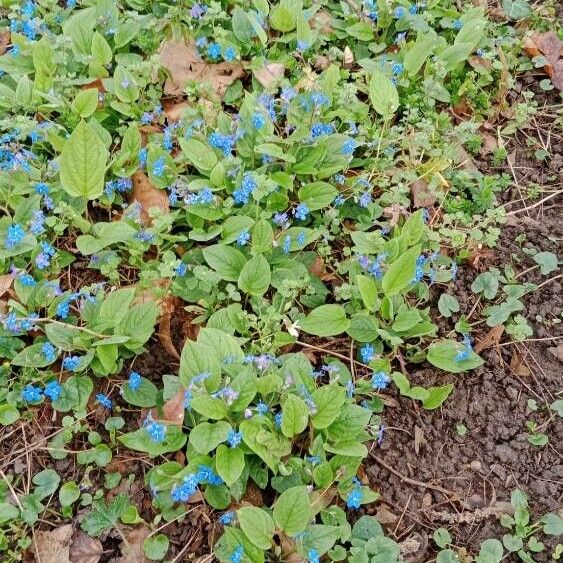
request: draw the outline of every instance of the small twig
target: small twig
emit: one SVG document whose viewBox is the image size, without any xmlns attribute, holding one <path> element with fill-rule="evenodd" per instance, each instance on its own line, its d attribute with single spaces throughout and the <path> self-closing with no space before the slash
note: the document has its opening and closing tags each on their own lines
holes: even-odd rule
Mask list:
<svg viewBox="0 0 563 563">
<path fill-rule="evenodd" d="M 379 456 L 370 451 L 369 454 L 376 462 L 389 471 L 395 475 L 404 482 L 421 488 L 430 489 L 434 490 L 443 494 L 446 496 L 451 496 L 457 498 L 455 499 L 459 498 L 456 492 L 451 491 L 439 486 L 428 483 L 424 483 L 420 481 L 415 480 L 405 476 L 382 460 Z"/>
<path fill-rule="evenodd" d="M 541 200 L 530 206 L 511 211 L 506 214 L 508 216 L 514 215 L 520 213 L 524 211 L 528 211 L 537 207 L 541 205 L 547 201 L 559 195 L 563 194 L 563 190 L 559 190 L 546 197 Z"/>
<path fill-rule="evenodd" d="M 294 342 L 301 346 L 321 352 L 348 361 L 346 362 L 350 361 L 350 358 L 342 354 L 335 352 L 316 346 L 306 343 L 299 341 Z M 370 370 L 370 366 L 356 360 L 351 360 L 355 364 L 362 366 Z"/>
<path fill-rule="evenodd" d="M 563 277 L 563 274 L 559 274 L 559 275 L 553 277 L 545 281 L 539 285 L 537 286 L 536 291 L 540 289 L 542 287 L 548 284 L 553 281 L 554 281 Z"/>
</svg>

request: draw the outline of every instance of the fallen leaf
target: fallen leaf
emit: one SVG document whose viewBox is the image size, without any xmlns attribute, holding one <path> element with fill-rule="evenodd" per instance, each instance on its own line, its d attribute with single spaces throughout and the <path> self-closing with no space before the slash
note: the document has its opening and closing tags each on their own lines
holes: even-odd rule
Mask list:
<svg viewBox="0 0 563 563">
<path fill-rule="evenodd" d="M 498 142 L 496 137 L 491 134 L 485 132 L 481 134 L 482 140 L 483 138 L 483 143 L 479 152 L 481 156 L 485 156 L 494 152 L 498 147 Z"/>
<path fill-rule="evenodd" d="M 180 120 L 185 110 L 190 107 L 189 103 L 185 101 L 181 101 L 166 99 L 161 101 L 161 105 L 169 123 L 176 122 Z"/>
<path fill-rule="evenodd" d="M 511 371 L 515 374 L 519 376 L 527 377 L 531 375 L 531 371 L 525 364 L 522 358 L 519 353 L 515 352 L 511 357 L 510 366 Z"/>
<path fill-rule="evenodd" d="M 504 325 L 496 325 L 489 330 L 486 334 L 475 346 L 475 352 L 479 353 L 484 350 L 490 348 L 499 344 L 501 338 L 504 331 Z"/>
<path fill-rule="evenodd" d="M 161 310 L 162 314 L 160 319 L 158 336 L 161 343 L 165 350 L 172 356 L 177 359 L 181 359 L 173 343 L 171 335 L 171 323 L 172 315 L 179 301 L 173 296 L 168 296 L 161 304 Z"/>
<path fill-rule="evenodd" d="M 463 147 L 459 146 L 457 148 L 457 152 L 459 160 L 459 168 L 468 172 L 478 172 L 478 169 L 474 162 L 473 158 L 467 152 Z"/>
<path fill-rule="evenodd" d="M 199 83 L 209 83 L 216 95 L 223 96 L 228 86 L 243 75 L 242 65 L 238 62 L 233 63 L 223 62 L 215 64 L 208 64 L 200 57 L 195 43 L 191 42 L 169 40 L 162 43 L 159 50 L 161 64 L 168 70 L 169 75 L 164 85 L 164 94 L 177 96 L 182 95 L 187 81 L 193 80 Z"/>
<path fill-rule="evenodd" d="M 265 64 L 262 68 L 252 71 L 257 81 L 266 89 L 276 89 L 281 79 L 283 79 L 285 71 L 285 67 L 282 63 L 276 62 L 272 62 Z"/>
<path fill-rule="evenodd" d="M 562 42 L 554 31 L 543 33 L 536 33 L 524 39 L 524 50 L 531 58 L 543 55 L 548 62 L 543 67 L 544 72 L 550 77 L 553 84 L 558 90 L 563 90 L 563 40 Z"/>
<path fill-rule="evenodd" d="M 11 274 L 7 274 L 5 275 L 1 275 L 0 278 L 0 296 L 1 296 L 9 290 L 12 284 L 14 278 Z"/>
<path fill-rule="evenodd" d="M 297 552 L 297 545 L 295 540 L 282 532 L 279 537 L 280 537 L 280 546 L 282 554 L 283 561 L 287 563 L 307 563 L 307 558 Z"/>
<path fill-rule="evenodd" d="M 133 187 L 130 198 L 130 203 L 137 202 L 141 205 L 141 221 L 146 224 L 150 225 L 152 220 L 149 214 L 150 210 L 155 208 L 166 214 L 169 213 L 169 202 L 167 193 L 163 190 L 154 187 L 147 176 L 141 171 L 137 171 L 132 175 Z"/>
<path fill-rule="evenodd" d="M 381 524 L 386 525 L 392 524 L 397 521 L 398 518 L 397 515 L 390 511 L 386 506 L 382 505 L 378 509 L 375 515 L 375 517 Z"/>
<path fill-rule="evenodd" d="M 150 532 L 149 527 L 142 525 L 131 530 L 124 538 L 120 545 L 121 555 L 116 561 L 116 563 L 145 563 L 149 560 L 144 555 L 143 541 L 146 539 Z"/>
<path fill-rule="evenodd" d="M 393 203 L 392 205 L 384 208 L 383 211 L 384 216 L 389 218 L 389 225 L 393 227 L 397 225 L 399 221 L 400 215 L 407 215 L 405 208 L 401 204 Z"/>
<path fill-rule="evenodd" d="M 91 89 L 96 89 L 100 92 L 103 93 L 107 91 L 104 85 L 102 80 L 98 78 L 99 79 L 97 79 L 82 86 L 82 90 Z"/>
<path fill-rule="evenodd" d="M 318 30 L 320 34 L 326 36 L 332 33 L 333 29 L 332 22 L 332 17 L 327 11 L 323 10 L 319 10 L 316 14 L 314 14 L 310 20 L 311 27 L 316 30 Z"/>
<path fill-rule="evenodd" d="M 429 207 L 435 203 L 436 199 L 435 194 L 429 189 L 429 185 L 424 179 L 418 179 L 413 181 L 410 185 L 411 194 L 413 199 L 413 203 L 414 207 L 418 208 Z"/>
<path fill-rule="evenodd" d="M 67 524 L 50 531 L 37 531 L 35 534 L 35 548 L 37 560 L 43 563 L 70 563 L 69 553 L 71 540 L 73 532 L 73 528 L 72 524 Z"/>
<path fill-rule="evenodd" d="M 165 402 L 162 408 L 162 418 L 158 413 L 157 409 L 151 409 L 151 415 L 155 420 L 159 420 L 168 424 L 181 425 L 183 424 L 185 411 L 184 402 L 184 389 L 181 388 L 174 396 Z"/>
<path fill-rule="evenodd" d="M 471 117 L 474 113 L 472 108 L 466 100 L 461 100 L 452 107 L 452 111 L 456 117 Z"/>
<path fill-rule="evenodd" d="M 314 260 L 308 269 L 311 274 L 318 278 L 322 277 L 325 272 L 325 267 L 324 260 L 320 256 L 316 256 Z"/>
<path fill-rule="evenodd" d="M 9 30 L 3 30 L 0 34 L 0 55 L 1 55 L 5 54 L 8 49 L 11 42 L 11 34 Z"/>
<path fill-rule="evenodd" d="M 249 480 L 246 491 L 244 495 L 241 500 L 241 503 L 246 503 L 253 506 L 260 507 L 264 505 L 262 494 L 259 487 Z"/>
<path fill-rule="evenodd" d="M 101 542 L 97 539 L 89 537 L 88 535 L 78 530 L 77 530 L 73 536 L 70 551 L 70 563 L 98 563 L 103 553 L 103 548 Z M 61 563 L 59 560 L 57 563 Z"/>
</svg>

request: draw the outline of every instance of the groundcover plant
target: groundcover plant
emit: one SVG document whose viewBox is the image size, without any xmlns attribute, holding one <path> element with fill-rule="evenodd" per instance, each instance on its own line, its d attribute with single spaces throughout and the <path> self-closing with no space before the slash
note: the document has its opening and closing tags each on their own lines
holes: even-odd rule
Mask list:
<svg viewBox="0 0 563 563">
<path fill-rule="evenodd" d="M 0 1 L 0 358 L 0 432 L 4 461 L 0 475 L 0 552 L 2 561 L 78 562 L 113 561 L 339 561 L 393 563 L 409 551 L 374 518 L 381 487 L 365 471 L 385 437 L 384 413 L 402 395 L 411 409 L 438 410 L 449 398 L 457 377 L 468 377 L 485 362 L 473 347 L 492 326 L 519 342 L 534 334 L 525 317 L 523 299 L 538 288 L 503 266 L 484 269 L 471 285 L 478 314 L 462 314 L 454 293 L 460 271 L 497 244 L 507 213 L 499 198 L 515 179 L 501 168 L 480 172 L 471 159 L 485 149 L 497 163 L 507 162 L 506 142 L 538 111 L 532 95 L 524 96 L 494 134 L 483 125 L 507 109 L 506 97 L 519 74 L 534 68 L 544 92 L 559 88 L 562 79 L 553 7 L 506 0 L 492 10 L 483 3 L 431 0 L 427 2 L 268 0 L 209 2 L 128 0 Z M 526 494 L 517 490 L 502 524 L 512 531 L 501 538 L 459 547 L 446 529 L 437 527 L 427 560 L 497 562 L 513 553 L 525 562 L 548 548 L 535 535 L 560 535 L 563 521 L 553 512 L 530 521 Z M 559 268 L 555 253 L 534 251 L 535 268 L 548 277 Z M 438 375 L 433 384 L 409 379 L 415 366 L 430 366 Z M 548 435 L 530 420 L 529 448 L 547 445 Z M 561 401 L 553 401 L 553 417 L 562 415 Z M 170 536 L 171 529 L 187 531 L 181 538 Z"/>
</svg>

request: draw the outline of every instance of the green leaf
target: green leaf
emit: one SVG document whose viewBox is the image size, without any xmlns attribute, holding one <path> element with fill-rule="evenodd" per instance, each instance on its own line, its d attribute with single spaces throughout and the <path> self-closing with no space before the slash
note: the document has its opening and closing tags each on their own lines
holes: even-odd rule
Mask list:
<svg viewBox="0 0 563 563">
<path fill-rule="evenodd" d="M 423 401 L 422 405 L 424 409 L 428 410 L 432 410 L 437 408 L 444 402 L 454 389 L 454 384 L 447 384 L 439 387 L 431 387 L 427 389 L 428 395 Z"/>
<path fill-rule="evenodd" d="M 86 411 L 86 406 L 94 387 L 92 379 L 87 376 L 82 376 L 76 375 L 69 378 L 62 386 L 62 392 L 58 399 L 51 404 L 56 411 L 65 412 L 73 409 L 76 411 Z"/>
<path fill-rule="evenodd" d="M 527 0 L 502 0 L 502 9 L 506 15 L 508 19 L 513 20 L 520 20 L 528 17 L 532 14 L 532 10 Z"/>
<path fill-rule="evenodd" d="M 267 550 L 271 547 L 275 526 L 271 516 L 265 510 L 255 507 L 248 506 L 240 508 L 237 512 L 237 516 L 241 529 L 247 537 L 256 547 Z"/>
<path fill-rule="evenodd" d="M 363 275 L 356 275 L 356 282 L 365 307 L 371 312 L 379 308 L 379 301 L 377 291 L 377 287 L 374 278 Z"/>
<path fill-rule="evenodd" d="M 194 138 L 186 139 L 181 138 L 179 142 L 185 157 L 196 167 L 198 171 L 205 175 L 209 175 L 219 160 L 213 150 L 205 143 Z"/>
<path fill-rule="evenodd" d="M 493 271 L 488 271 L 480 274 L 476 277 L 471 286 L 471 290 L 475 293 L 483 293 L 484 297 L 489 300 L 494 299 L 497 293 L 499 285 L 499 275 Z"/>
<path fill-rule="evenodd" d="M 383 531 L 381 526 L 374 516 L 364 515 L 357 520 L 352 529 L 352 538 L 366 541 L 373 537 L 375 537 L 383 535 Z"/>
<path fill-rule="evenodd" d="M 60 477 L 54 469 L 45 469 L 33 476 L 32 482 L 36 485 L 34 492 L 40 499 L 42 499 L 50 495 L 56 491 L 60 482 Z"/>
<path fill-rule="evenodd" d="M 258 254 L 248 261 L 243 267 L 238 279 L 238 287 L 246 293 L 256 296 L 261 296 L 268 290 L 271 280 L 271 272 L 269 264 L 262 254 Z"/>
<path fill-rule="evenodd" d="M 167 536 L 161 532 L 157 534 L 146 538 L 143 543 L 143 548 L 145 556 L 150 560 L 157 561 L 164 559 L 169 548 L 169 540 Z"/>
<path fill-rule="evenodd" d="M 218 244 L 207 247 L 203 249 L 203 255 L 208 265 L 212 268 L 226 281 L 237 281 L 247 260 L 243 253 L 233 247 L 223 244 Z"/>
<path fill-rule="evenodd" d="M 475 563 L 499 563 L 502 559 L 504 551 L 501 542 L 495 539 L 486 539 L 481 545 L 480 549 L 479 554 L 475 559 Z"/>
<path fill-rule="evenodd" d="M 272 248 L 274 236 L 272 227 L 268 221 L 262 219 L 255 224 L 252 230 L 252 253 L 269 252 Z"/>
<path fill-rule="evenodd" d="M 337 419 L 341 412 L 341 408 L 346 399 L 346 393 L 344 387 L 334 384 L 325 385 L 313 391 L 312 396 L 313 401 L 316 407 L 316 412 L 311 416 L 313 425 L 317 429 L 323 429 L 328 427 Z"/>
<path fill-rule="evenodd" d="M 193 398 L 191 403 L 193 410 L 205 417 L 216 420 L 220 420 L 227 417 L 228 412 L 228 408 L 224 400 L 218 397 L 211 397 L 207 395 L 201 395 Z"/>
<path fill-rule="evenodd" d="M 439 528 L 434 531 L 433 538 L 434 541 L 438 547 L 443 548 L 452 543 L 452 538 L 450 534 L 447 529 L 443 528 Z"/>
<path fill-rule="evenodd" d="M 273 7 L 269 17 L 272 28 L 278 31 L 284 32 L 288 32 L 294 29 L 296 25 L 296 18 L 289 8 L 284 6 L 283 4 L 278 4 Z"/>
<path fill-rule="evenodd" d="M 558 260 L 556 255 L 550 252 L 540 252 L 535 254 L 533 258 L 536 263 L 540 266 L 540 271 L 542 275 L 547 275 L 554 271 L 558 270 Z"/>
<path fill-rule="evenodd" d="M 0 524 L 3 524 L 12 520 L 16 519 L 20 514 L 20 510 L 15 506 L 9 503 L 5 502 L 0 502 Z"/>
<path fill-rule="evenodd" d="M 442 293 L 438 301 L 438 308 L 440 312 L 443 316 L 448 318 L 452 316 L 453 313 L 459 312 L 460 306 L 458 300 L 453 296 L 446 293 Z"/>
<path fill-rule="evenodd" d="M 69 481 L 62 485 L 59 491 L 59 501 L 62 507 L 71 506 L 80 496 L 80 490 L 77 484 L 73 481 Z"/>
<path fill-rule="evenodd" d="M 97 198 L 103 193 L 105 170 L 108 157 L 108 152 L 103 142 L 90 125 L 85 122 L 81 121 L 65 144 L 60 157 L 60 179 L 63 189 L 70 195 L 74 197 L 83 197 L 90 200 Z"/>
<path fill-rule="evenodd" d="M 216 463 L 216 469 L 218 474 L 228 486 L 232 486 L 240 477 L 244 469 L 245 464 L 243 451 L 239 448 L 231 448 L 221 443 L 217 448 L 215 461 Z"/>
<path fill-rule="evenodd" d="M 303 400 L 296 395 L 290 394 L 287 397 L 282 406 L 282 416 L 281 429 L 283 434 L 289 438 L 302 433 L 307 426 L 309 418 L 309 412 L 307 406 Z"/>
<path fill-rule="evenodd" d="M 0 406 L 0 425 L 7 426 L 12 424 L 18 420 L 20 416 L 18 409 L 13 405 L 6 403 L 1 405 Z"/>
<path fill-rule="evenodd" d="M 370 23 L 364 22 L 358 22 L 346 27 L 346 33 L 351 36 L 361 41 L 373 41 L 374 37 L 373 27 Z"/>
<path fill-rule="evenodd" d="M 214 423 L 203 422 L 194 427 L 190 433 L 189 440 L 197 452 L 201 454 L 207 454 L 216 448 L 220 444 L 226 441 L 229 433 L 232 429 L 232 426 L 228 423 L 223 421 L 219 421 Z"/>
<path fill-rule="evenodd" d="M 386 119 L 390 119 L 399 107 L 399 98 L 397 90 L 395 86 L 387 76 L 379 70 L 375 70 L 372 75 L 369 86 L 369 98 L 374 109 L 382 116 Z"/>
<path fill-rule="evenodd" d="M 129 505 L 129 500 L 125 494 L 119 494 L 107 505 L 103 500 L 94 502 L 94 508 L 81 522 L 81 528 L 91 536 L 96 537 L 106 530 L 108 530 L 116 526 L 119 519 Z"/>
<path fill-rule="evenodd" d="M 34 344 L 29 346 L 18 353 L 11 361 L 12 365 L 18 366 L 39 368 L 46 367 L 54 362 L 46 358 L 42 351 L 43 344 Z"/>
<path fill-rule="evenodd" d="M 413 46 L 406 52 L 404 59 L 404 67 L 406 72 L 411 76 L 416 75 L 422 67 L 427 59 L 432 55 L 432 53 L 435 41 L 435 34 L 419 32 L 416 40 Z"/>
<path fill-rule="evenodd" d="M 76 96 L 71 105 L 73 111 L 83 118 L 89 117 L 91 115 L 95 112 L 98 106 L 98 88 L 89 88 L 82 91 Z"/>
<path fill-rule="evenodd" d="M 298 486 L 285 490 L 276 501 L 273 507 L 273 519 L 276 526 L 285 532 L 288 536 L 293 536 L 305 530 L 311 517 L 311 507 L 307 486 Z"/>
<path fill-rule="evenodd" d="M 320 181 L 309 184 L 307 184 L 300 188 L 298 193 L 299 201 L 306 204 L 311 211 L 318 210 L 331 204 L 338 193 L 338 191 L 330 183 Z"/>
<path fill-rule="evenodd" d="M 128 382 L 124 383 L 121 388 L 122 397 L 130 404 L 135 406 L 147 408 L 153 407 L 156 405 L 158 393 L 158 388 L 149 380 L 141 376 L 141 382 L 139 388 L 132 390 Z"/>
<path fill-rule="evenodd" d="M 300 321 L 300 327 L 306 333 L 324 337 L 336 335 L 346 331 L 350 326 L 350 321 L 347 317 L 344 308 L 340 305 L 331 304 L 319 306 L 315 309 L 305 318 Z"/>
<path fill-rule="evenodd" d="M 386 296 L 392 296 L 400 293 L 410 285 L 415 276 L 416 266 L 416 261 L 420 253 L 421 248 L 420 245 L 416 245 L 405 252 L 390 265 L 389 269 L 385 272 L 382 283 L 382 288 Z"/>
<path fill-rule="evenodd" d="M 459 342 L 451 340 L 434 341 L 429 347 L 427 353 L 427 360 L 436 367 L 452 373 L 459 373 L 480 367 L 484 362 L 475 352 L 471 351 L 466 359 L 460 361 L 456 361 L 457 354 L 464 349 L 464 345 Z"/>
<path fill-rule="evenodd" d="M 178 451 L 186 444 L 187 437 L 179 426 L 168 425 L 164 440 L 158 443 L 154 442 L 145 428 L 140 428 L 135 431 L 118 437 L 118 440 L 126 447 L 133 450 L 146 453 L 153 457 L 166 453 Z"/>
<path fill-rule="evenodd" d="M 541 522 L 543 523 L 543 532 L 548 535 L 558 536 L 563 534 L 563 518 L 553 513 L 548 513 L 541 518 Z"/>
<path fill-rule="evenodd" d="M 92 448 L 78 452 L 77 457 L 77 462 L 84 465 L 89 464 L 95 464 L 99 467 L 105 467 L 112 460 L 112 453 L 108 446 L 104 444 L 99 444 Z"/>
</svg>

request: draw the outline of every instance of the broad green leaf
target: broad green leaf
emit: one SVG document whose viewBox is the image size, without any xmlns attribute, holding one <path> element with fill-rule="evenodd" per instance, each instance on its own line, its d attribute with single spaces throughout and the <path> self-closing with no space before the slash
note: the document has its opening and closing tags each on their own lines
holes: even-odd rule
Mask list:
<svg viewBox="0 0 563 563">
<path fill-rule="evenodd" d="M 229 433 L 232 429 L 232 427 L 229 423 L 222 421 L 212 423 L 203 422 L 194 427 L 191 431 L 189 437 L 190 442 L 198 453 L 203 454 L 207 454 L 216 448 L 220 444 L 226 441 Z"/>
<path fill-rule="evenodd" d="M 74 99 L 71 105 L 73 111 L 83 118 L 89 117 L 91 115 L 96 111 L 98 104 L 98 92 L 97 88 L 90 88 L 81 91 Z"/>
<path fill-rule="evenodd" d="M 243 451 L 239 448 L 231 448 L 223 444 L 221 444 L 217 447 L 215 460 L 216 464 L 216 469 L 218 474 L 228 486 L 232 486 L 240 477 L 244 469 L 245 464 Z"/>
<path fill-rule="evenodd" d="M 416 245 L 405 252 L 389 266 L 389 269 L 385 272 L 382 283 L 382 288 L 386 296 L 392 296 L 402 292 L 411 284 L 414 278 L 416 269 L 416 262 L 421 250 L 420 246 Z"/>
<path fill-rule="evenodd" d="M 203 255 L 208 265 L 212 268 L 226 281 L 237 281 L 247 260 L 242 252 L 232 247 L 225 244 L 218 244 L 203 248 Z"/>
<path fill-rule="evenodd" d="M 74 197 L 83 197 L 91 200 L 100 196 L 103 192 L 105 171 L 108 156 L 108 152 L 103 142 L 90 125 L 82 120 L 74 130 L 64 147 L 60 157 L 60 178 L 62 186 L 67 193 Z"/>
<path fill-rule="evenodd" d="M 268 290 L 271 280 L 271 272 L 269 264 L 262 254 L 258 254 L 249 260 L 244 266 L 238 278 L 238 287 L 246 293 L 256 296 L 261 296 Z"/>
<path fill-rule="evenodd" d="M 297 486 L 289 489 L 282 493 L 273 505 L 273 519 L 276 526 L 285 532 L 288 536 L 293 536 L 305 530 L 311 517 L 311 506 L 307 488 L 306 486 Z"/>
<path fill-rule="evenodd" d="M 309 417 L 309 411 L 304 401 L 296 395 L 290 394 L 287 397 L 282 406 L 282 416 L 281 429 L 283 434 L 289 438 L 302 433 L 307 426 Z"/>
<path fill-rule="evenodd" d="M 181 138 L 179 142 L 185 157 L 196 167 L 198 171 L 205 175 L 209 175 L 219 160 L 211 148 L 205 143 L 194 138 L 186 139 Z"/>
<path fill-rule="evenodd" d="M 312 394 L 312 398 L 317 410 L 311 415 L 313 426 L 318 429 L 324 429 L 331 425 L 340 415 L 342 406 L 346 399 L 346 393 L 344 387 L 334 384 L 330 384 L 317 388 Z"/>
<path fill-rule="evenodd" d="M 143 542 L 143 551 L 146 558 L 152 561 L 159 561 L 164 559 L 169 548 L 169 540 L 167 536 L 162 533 L 155 534 L 157 535 L 146 537 Z"/>
<path fill-rule="evenodd" d="M 8 426 L 12 424 L 18 420 L 20 416 L 18 409 L 13 405 L 7 403 L 0 405 L 0 425 L 4 426 Z"/>
<path fill-rule="evenodd" d="M 399 107 L 399 98 L 397 90 L 395 86 L 387 76 L 379 70 L 375 70 L 372 75 L 369 86 L 369 98 L 374 109 L 382 116 L 386 119 L 390 119 Z"/>
<path fill-rule="evenodd" d="M 254 253 L 269 252 L 272 248 L 274 236 L 272 227 L 269 222 L 263 219 L 257 222 L 252 229 L 252 252 Z"/>
<path fill-rule="evenodd" d="M 137 389 L 133 390 L 127 381 L 121 386 L 121 392 L 123 399 L 132 405 L 147 408 L 153 407 L 156 405 L 158 393 L 158 388 L 149 380 L 141 376 L 141 381 L 140 385 Z"/>
<path fill-rule="evenodd" d="M 62 485 L 59 491 L 59 501 L 63 507 L 70 506 L 80 497 L 80 490 L 77 484 L 73 481 L 69 481 Z"/>
<path fill-rule="evenodd" d="M 422 405 L 424 409 L 428 410 L 432 410 L 437 408 L 443 403 L 453 390 L 454 386 L 453 384 L 448 384 L 438 387 L 431 387 L 427 389 L 428 393 L 428 397 L 423 401 Z"/>
<path fill-rule="evenodd" d="M 186 444 L 187 437 L 179 426 L 168 425 L 164 440 L 158 443 L 153 440 L 145 428 L 140 428 L 135 431 L 118 437 L 118 440 L 125 446 L 130 449 L 146 453 L 153 457 L 166 453 L 178 451 Z"/>
<path fill-rule="evenodd" d="M 264 510 L 258 507 L 246 506 L 237 510 L 237 518 L 241 528 L 244 533 L 253 544 L 259 548 L 267 550 L 271 547 L 272 539 L 274 534 L 275 524 L 270 515 Z"/>
<path fill-rule="evenodd" d="M 344 309 L 341 305 L 327 304 L 316 308 L 306 317 L 299 322 L 300 326 L 303 331 L 310 334 L 323 337 L 336 335 L 346 331 L 350 326 L 350 321 L 347 317 Z"/>
<path fill-rule="evenodd" d="M 464 345 L 459 342 L 451 340 L 441 340 L 443 341 L 433 342 L 429 347 L 427 353 L 427 360 L 436 367 L 452 373 L 459 373 L 480 367 L 485 362 L 475 352 L 471 351 L 466 359 L 457 360 L 458 353 L 464 349 Z"/>
<path fill-rule="evenodd" d="M 34 344 L 24 349 L 15 356 L 11 361 L 12 365 L 27 367 L 42 368 L 54 363 L 46 358 L 42 351 L 43 344 Z"/>
</svg>

